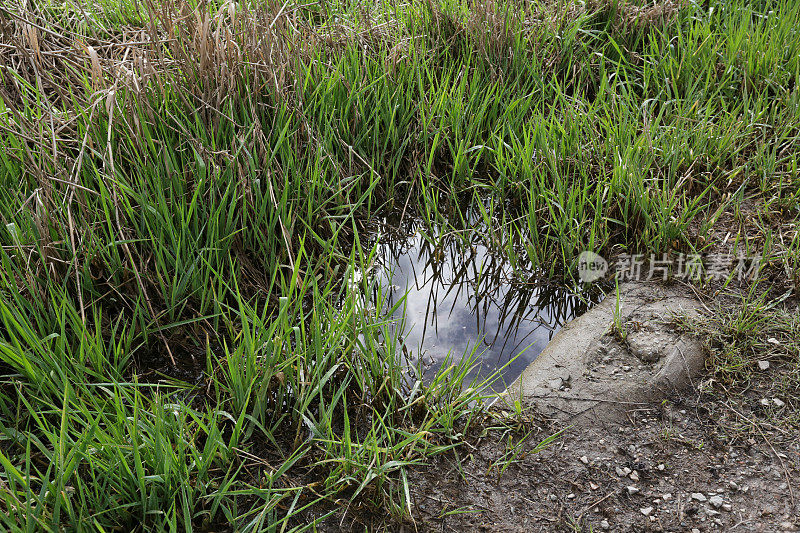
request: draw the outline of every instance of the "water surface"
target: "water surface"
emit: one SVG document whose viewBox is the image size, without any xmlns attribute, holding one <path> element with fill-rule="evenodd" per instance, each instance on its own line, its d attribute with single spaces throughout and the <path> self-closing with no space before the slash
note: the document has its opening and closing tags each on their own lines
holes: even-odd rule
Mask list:
<svg viewBox="0 0 800 533">
<path fill-rule="evenodd" d="M 470 376 L 486 377 L 521 354 L 502 371 L 502 380 L 495 385 L 496 389 L 512 382 L 539 354 L 558 330 L 568 321 L 584 312 L 603 297 L 600 292 L 578 294 L 565 286 L 545 281 L 536 270 L 518 265 L 516 269 L 500 254 L 493 253 L 483 244 L 486 235 L 479 230 L 452 234 L 435 234 L 426 238 L 421 231 L 413 229 L 403 236 L 386 239 L 379 247 L 376 277 L 391 306 L 405 296 L 405 301 L 394 314 L 406 347 L 425 368 L 425 376 L 428 380 L 450 353 L 456 361 L 476 349 L 480 354 L 477 366 Z"/>
</svg>

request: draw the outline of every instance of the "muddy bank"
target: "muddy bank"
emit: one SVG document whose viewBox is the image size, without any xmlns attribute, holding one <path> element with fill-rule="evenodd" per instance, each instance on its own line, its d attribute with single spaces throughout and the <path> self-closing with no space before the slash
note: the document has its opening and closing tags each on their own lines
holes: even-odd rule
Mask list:
<svg viewBox="0 0 800 533">
<path fill-rule="evenodd" d="M 619 287 L 619 298 L 615 292 L 585 314 L 566 324 L 553 338 L 542 352 L 500 398 L 510 402 L 519 399 L 535 403 L 542 412 L 551 417 L 572 421 L 602 418 L 606 421 L 615 419 L 631 408 L 659 401 L 670 393 L 686 388 L 704 367 L 703 350 L 699 340 L 674 328 L 675 317 L 695 316 L 702 311 L 702 304 L 683 286 L 665 286 L 649 284 L 624 284 Z"/>
<path fill-rule="evenodd" d="M 442 457 L 412 477 L 416 531 L 590 531 L 633 532 L 800 531 L 800 442 L 795 431 L 771 418 L 776 415 L 793 416 L 776 402 L 775 384 L 787 381 L 795 370 L 791 361 L 760 366 L 761 371 L 723 394 L 712 394 L 704 364 L 708 339 L 693 337 L 675 326 L 675 317 L 707 315 L 709 310 L 683 286 L 621 285 L 619 312 L 615 293 L 584 315 L 568 323 L 504 395 L 504 401 L 521 399 L 531 417 L 519 419 L 520 435 L 529 434 L 529 441 L 515 447 L 515 439 L 506 432 L 499 438 L 491 433 L 458 460 Z M 554 444 L 541 451 L 537 444 L 559 430 L 563 432 Z"/>
<path fill-rule="evenodd" d="M 590 531 L 633 532 L 800 531 L 800 447 L 790 402 L 778 402 L 780 384 L 789 382 L 796 371 L 795 362 L 772 357 L 770 365 L 762 365 L 763 353 L 750 362 L 755 371 L 744 380 L 715 391 L 713 366 L 720 348 L 697 322 L 675 324 L 675 316 L 724 316 L 726 311 L 707 297 L 702 304 L 693 291 L 679 286 L 621 285 L 619 313 L 615 293 L 581 317 L 569 322 L 505 394 L 504 400 L 521 399 L 524 408 L 517 412 L 498 400 L 493 409 L 506 422 L 491 424 L 456 452 L 432 458 L 431 462 L 409 471 L 412 519 L 398 523 L 369 513 L 340 516 L 329 530 L 454 531 Z M 782 337 L 769 329 L 761 332 L 770 347 Z M 559 436 L 542 450 L 540 444 L 554 435 Z M 698 338 L 685 334 L 685 330 L 704 333 Z M 703 368 L 707 353 L 709 368 Z"/>
</svg>

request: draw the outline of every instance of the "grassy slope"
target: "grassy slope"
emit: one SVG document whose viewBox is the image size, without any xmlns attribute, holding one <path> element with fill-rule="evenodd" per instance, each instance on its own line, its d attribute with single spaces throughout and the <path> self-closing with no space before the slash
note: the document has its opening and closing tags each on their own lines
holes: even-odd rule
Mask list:
<svg viewBox="0 0 800 533">
<path fill-rule="evenodd" d="M 203 3 L 123 4 L 42 2 L 37 9 L 16 5 L 0 8 L 0 243 L 0 370 L 0 520 L 37 530 L 63 524 L 83 531 L 142 523 L 154 530 L 230 522 L 247 531 L 274 524 L 321 499 L 354 498 L 396 515 L 407 513 L 403 468 L 458 444 L 480 414 L 456 385 L 463 365 L 410 392 L 383 323 L 345 280 L 371 263 L 364 222 L 381 210 L 403 209 L 429 220 L 463 224 L 465 205 L 479 205 L 486 222 L 498 231 L 489 240 L 518 264 L 541 265 L 552 274 L 569 275 L 580 250 L 649 252 L 704 250 L 704 234 L 719 214 L 756 195 L 765 211 L 791 223 L 798 215 L 797 149 L 800 1 L 737 1 L 733 3 L 635 5 L 528 3 L 466 6 L 456 2 L 374 6 Z M 141 383 L 144 355 L 182 364 L 192 356 L 207 370 L 200 385 Z M 766 254 L 798 263 L 800 240 L 796 234 L 787 240 L 771 239 Z"/>
</svg>

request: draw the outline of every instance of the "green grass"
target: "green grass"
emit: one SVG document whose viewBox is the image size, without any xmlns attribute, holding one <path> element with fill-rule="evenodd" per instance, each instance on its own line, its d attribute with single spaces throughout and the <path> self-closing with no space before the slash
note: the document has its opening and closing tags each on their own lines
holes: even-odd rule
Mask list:
<svg viewBox="0 0 800 533">
<path fill-rule="evenodd" d="M 286 530 L 306 524 L 309 507 L 321 518 L 338 501 L 356 501 L 401 520 L 411 512 L 406 469 L 459 446 L 483 417 L 478 384 L 461 389 L 471 359 L 445 366 L 429 385 L 408 381 L 399 346 L 380 301 L 364 302 L 370 279 L 353 288 L 347 283 L 356 269 L 368 273 L 375 250 L 367 222 L 390 210 L 463 229 L 472 208 L 491 229 L 486 243 L 514 264 L 534 265 L 550 276 L 573 277 L 578 253 L 704 251 L 717 218 L 754 198 L 783 223 L 771 249 L 796 280 L 800 243 L 796 229 L 800 192 L 797 170 L 800 60 L 800 1 L 781 0 L 667 4 L 524 2 L 481 4 L 444 0 L 364 6 L 341 3 L 102 2 L 50 1 L 0 6 L 0 510 L 4 527 L 11 530 L 182 530 L 227 524 L 239 531 Z M 198 382 L 158 379 L 145 361 L 158 360 L 157 369 L 186 366 L 191 358 L 204 371 Z"/>
</svg>

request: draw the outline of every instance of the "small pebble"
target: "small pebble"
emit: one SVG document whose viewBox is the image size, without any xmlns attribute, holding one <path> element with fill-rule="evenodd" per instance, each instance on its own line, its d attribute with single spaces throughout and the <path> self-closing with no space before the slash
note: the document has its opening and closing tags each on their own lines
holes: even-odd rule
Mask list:
<svg viewBox="0 0 800 533">
<path fill-rule="evenodd" d="M 641 508 L 640 511 L 644 516 L 650 516 L 653 510 L 653 507 L 644 507 L 646 508 Z"/>
<path fill-rule="evenodd" d="M 761 371 L 769 369 L 770 365 L 769 361 L 764 360 L 760 360 L 759 362 L 758 360 L 758 366 Z"/>
<path fill-rule="evenodd" d="M 633 481 L 638 482 L 640 478 L 639 477 L 638 473 L 634 469 L 634 471 L 630 473 L 629 478 Z"/>
<path fill-rule="evenodd" d="M 628 494 L 631 495 L 637 494 L 640 490 L 640 489 L 636 487 L 631 485 L 626 487 Z"/>
<path fill-rule="evenodd" d="M 573 499 L 575 498 L 575 494 L 573 493 L 571 493 L 566 496 L 567 499 Z"/>
<path fill-rule="evenodd" d="M 722 507 L 723 510 L 727 512 L 731 512 L 732 510 L 732 505 L 730 504 L 723 504 Z"/>
<path fill-rule="evenodd" d="M 701 493 L 692 493 L 690 498 L 700 502 L 704 502 L 708 500 L 707 499 L 705 495 Z"/>
<path fill-rule="evenodd" d="M 661 471 L 665 470 L 665 465 L 663 464 L 658 464 L 657 467 L 658 470 Z"/>
<path fill-rule="evenodd" d="M 585 456 L 580 457 L 580 461 L 584 464 L 588 464 L 589 462 L 589 461 L 588 457 L 584 455 Z"/>
<path fill-rule="evenodd" d="M 709 501 L 710 505 L 716 509 L 720 508 L 723 505 L 724 501 L 722 497 L 717 495 L 711 497 L 708 501 Z"/>
<path fill-rule="evenodd" d="M 608 521 L 607 520 L 603 520 L 602 522 L 601 520 L 600 526 L 603 530 L 607 530 L 610 529 L 610 525 Z"/>
<path fill-rule="evenodd" d="M 774 404 L 777 408 L 781 408 L 785 406 L 785 402 L 784 402 L 778 398 L 773 398 L 773 402 Z"/>
</svg>

